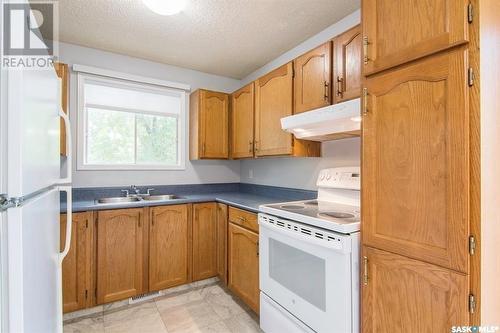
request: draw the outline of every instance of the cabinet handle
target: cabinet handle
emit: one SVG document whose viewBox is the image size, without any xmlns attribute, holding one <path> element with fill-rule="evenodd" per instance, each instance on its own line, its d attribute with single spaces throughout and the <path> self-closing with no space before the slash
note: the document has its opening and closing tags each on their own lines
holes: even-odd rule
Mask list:
<svg viewBox="0 0 500 333">
<path fill-rule="evenodd" d="M 246 218 L 240 216 L 236 216 L 238 217 L 236 218 L 242 222 L 245 222 L 246 220 Z"/>
<path fill-rule="evenodd" d="M 368 92 L 367 88 L 363 88 L 363 114 L 365 115 L 369 112 L 367 104 L 368 104 Z"/>
<path fill-rule="evenodd" d="M 249 153 L 252 153 L 253 151 L 253 142 L 251 139 L 249 142 Z"/>
<path fill-rule="evenodd" d="M 368 284 L 368 260 L 367 256 L 363 256 L 363 284 L 366 285 Z"/>
<path fill-rule="evenodd" d="M 363 53 L 364 65 L 367 65 L 369 60 L 370 60 L 368 56 L 368 47 L 369 43 L 368 38 L 367 36 L 363 36 Z"/>
<path fill-rule="evenodd" d="M 258 141 L 256 141 L 258 140 L 254 141 L 254 148 L 255 152 L 259 151 L 258 146 Z"/>
<path fill-rule="evenodd" d="M 328 101 L 329 99 L 329 84 L 326 80 L 324 83 L 324 99 Z"/>
<path fill-rule="evenodd" d="M 259 256 L 259 241 L 257 241 L 256 246 L 256 254 L 258 258 Z"/>
<path fill-rule="evenodd" d="M 342 77 L 338 76 L 337 77 L 337 96 L 342 96 L 344 88 L 343 87 L 343 82 L 344 82 Z"/>
<path fill-rule="evenodd" d="M 204 157 L 206 149 L 206 145 L 204 142 L 202 145 L 202 154 Z"/>
</svg>

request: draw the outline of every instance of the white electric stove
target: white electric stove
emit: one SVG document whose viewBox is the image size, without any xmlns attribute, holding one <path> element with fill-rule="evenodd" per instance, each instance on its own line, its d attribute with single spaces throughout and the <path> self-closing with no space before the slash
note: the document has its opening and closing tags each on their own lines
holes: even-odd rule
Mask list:
<svg viewBox="0 0 500 333">
<path fill-rule="evenodd" d="M 360 167 L 323 169 L 317 179 L 318 193 L 317 199 L 280 203 L 259 206 L 259 221 L 260 229 L 259 242 L 261 306 L 260 313 L 260 325 L 265 333 L 296 332 L 359 332 L 359 257 L 360 239 L 359 235 L 360 223 Z"/>
</svg>

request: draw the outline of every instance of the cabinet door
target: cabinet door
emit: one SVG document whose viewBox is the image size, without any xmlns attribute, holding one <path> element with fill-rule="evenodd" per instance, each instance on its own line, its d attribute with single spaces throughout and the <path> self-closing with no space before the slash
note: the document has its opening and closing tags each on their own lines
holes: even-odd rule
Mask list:
<svg viewBox="0 0 500 333">
<path fill-rule="evenodd" d="M 78 310 L 92 305 L 90 300 L 92 292 L 90 294 L 92 279 L 91 269 L 93 252 L 92 229 L 92 212 L 85 212 L 81 213 L 74 213 L 72 217 L 73 221 L 70 249 L 62 264 L 63 312 L 69 312 Z M 60 248 L 63 249 L 65 245 L 66 225 L 66 214 L 61 214 L 60 225 Z"/>
<path fill-rule="evenodd" d="M 188 244 L 189 246 L 188 231 L 189 226 L 188 219 L 188 210 L 187 205 L 172 205 L 170 206 L 153 207 L 150 209 L 149 248 L 149 290 L 160 290 L 186 283 L 188 282 Z"/>
<path fill-rule="evenodd" d="M 216 227 L 217 237 L 217 273 L 221 281 L 225 284 L 227 284 L 227 235 L 228 213 L 228 208 L 226 204 L 217 203 L 217 223 Z"/>
<path fill-rule="evenodd" d="M 430 57 L 388 73 L 371 77 L 365 81 L 368 94 L 366 109 L 363 119 L 362 178 L 362 198 L 363 244 L 432 263 L 462 272 L 468 272 L 469 194 L 469 170 L 468 163 L 469 141 L 468 87 L 466 77 L 466 51 L 459 49 L 454 51 Z"/>
<path fill-rule="evenodd" d="M 361 30 L 360 26 L 358 26 L 336 37 L 334 43 L 335 48 L 334 75 L 334 102 L 337 103 L 349 100 L 360 96 L 361 88 L 361 57 L 362 43 Z"/>
<path fill-rule="evenodd" d="M 366 283 L 362 280 L 362 332 L 367 333 L 390 332 L 449 332 L 452 326 L 469 325 L 468 310 L 468 279 L 467 275 L 426 263 L 372 248 L 364 247 L 363 252 L 367 277 Z"/>
<path fill-rule="evenodd" d="M 464 42 L 468 41 L 467 18 L 467 6 L 468 0 L 424 0 L 420 1 L 408 0 L 395 1 L 391 0 L 362 0 L 362 7 L 363 37 L 368 43 L 365 47 L 364 74 L 368 74 L 425 56 Z"/>
<path fill-rule="evenodd" d="M 286 132 L 281 129 L 281 118 L 292 115 L 293 105 L 292 95 L 293 85 L 292 71 L 293 69 L 291 62 L 267 74 L 255 82 L 255 134 L 256 138 L 255 147 L 255 152 L 256 156 L 288 155 L 292 154 L 292 135 Z"/>
<path fill-rule="evenodd" d="M 228 158 L 228 137 L 229 99 L 228 95 L 224 93 L 202 90 L 200 92 L 200 109 L 201 131 L 200 136 L 202 141 L 201 146 L 201 154 L 202 158 Z"/>
<path fill-rule="evenodd" d="M 217 276 L 216 249 L 216 203 L 201 203 L 199 204 L 193 204 L 193 274 L 192 279 L 195 281 Z"/>
<path fill-rule="evenodd" d="M 100 304 L 127 298 L 145 292 L 146 282 L 144 268 L 145 259 L 144 257 L 147 252 L 144 250 L 145 240 L 145 230 L 144 215 L 142 207 L 141 209 L 124 209 L 104 211 L 99 211 L 97 221 L 97 303 Z"/>
<path fill-rule="evenodd" d="M 259 253 L 258 234 L 247 230 L 239 226 L 229 223 L 228 239 L 229 243 L 228 258 L 229 278 L 228 285 L 229 289 L 242 299 L 247 305 L 257 313 L 259 312 Z"/>
<path fill-rule="evenodd" d="M 310 51 L 294 60 L 295 77 L 294 80 L 294 113 L 298 113 L 326 106 L 331 104 L 330 92 L 331 86 L 331 61 L 332 43 L 328 42 Z"/>
<path fill-rule="evenodd" d="M 254 142 L 254 82 L 240 89 L 232 94 L 232 101 L 231 105 L 232 113 L 232 125 L 231 134 L 232 138 L 231 145 L 231 154 L 232 158 L 242 158 L 253 157 L 254 152 L 253 148 Z"/>
</svg>

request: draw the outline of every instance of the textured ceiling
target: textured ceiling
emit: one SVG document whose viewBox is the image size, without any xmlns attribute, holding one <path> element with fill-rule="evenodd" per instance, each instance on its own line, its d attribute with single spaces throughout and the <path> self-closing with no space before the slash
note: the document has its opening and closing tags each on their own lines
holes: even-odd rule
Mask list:
<svg viewBox="0 0 500 333">
<path fill-rule="evenodd" d="M 60 28 L 59 35 L 61 41 L 118 53 L 234 78 L 240 79 L 315 34 L 359 8 L 359 0 L 189 0 L 186 9 L 179 14 L 171 16 L 162 16 L 154 13 L 144 6 L 141 0 L 59 0 Z"/>
</svg>

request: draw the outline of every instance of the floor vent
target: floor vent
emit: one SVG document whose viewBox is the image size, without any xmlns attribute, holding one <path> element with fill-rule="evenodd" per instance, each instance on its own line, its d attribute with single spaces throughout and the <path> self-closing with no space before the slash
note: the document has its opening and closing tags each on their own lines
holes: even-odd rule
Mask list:
<svg viewBox="0 0 500 333">
<path fill-rule="evenodd" d="M 155 292 L 146 293 L 142 294 L 129 298 L 129 304 L 134 304 L 144 302 L 153 299 L 162 295 L 160 291 L 153 291 Z"/>
</svg>

